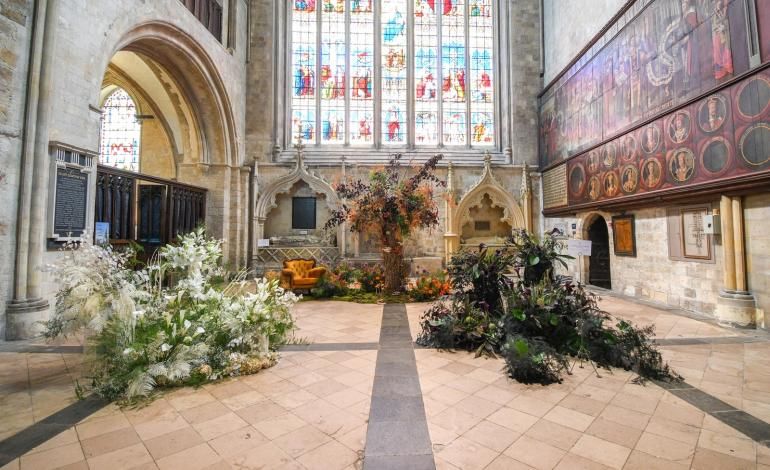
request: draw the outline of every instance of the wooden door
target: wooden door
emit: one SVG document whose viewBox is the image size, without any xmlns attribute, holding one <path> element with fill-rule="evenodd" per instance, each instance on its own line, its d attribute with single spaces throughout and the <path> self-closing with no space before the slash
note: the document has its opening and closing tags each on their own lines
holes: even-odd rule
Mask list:
<svg viewBox="0 0 770 470">
<path fill-rule="evenodd" d="M 589 238 L 592 242 L 592 253 L 589 264 L 589 284 L 607 289 L 611 289 L 610 249 L 608 228 L 605 219 L 600 217 L 589 227 Z"/>
</svg>

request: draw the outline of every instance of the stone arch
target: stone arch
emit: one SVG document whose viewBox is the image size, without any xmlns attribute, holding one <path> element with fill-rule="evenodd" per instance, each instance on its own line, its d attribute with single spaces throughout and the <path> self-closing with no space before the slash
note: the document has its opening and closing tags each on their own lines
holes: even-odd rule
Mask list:
<svg viewBox="0 0 770 470">
<path fill-rule="evenodd" d="M 603 211 L 591 211 L 581 216 L 578 221 L 577 232 L 579 239 L 586 240 L 590 240 L 589 230 L 594 223 L 601 217 L 607 225 L 610 248 L 609 260 L 612 260 L 612 249 L 613 241 L 611 221 L 611 214 Z M 581 256 L 577 261 L 578 268 L 580 275 L 580 281 L 588 285 L 590 279 L 591 257 L 585 256 Z"/>
<path fill-rule="evenodd" d="M 116 54 L 122 51 L 132 52 L 150 60 L 150 64 L 161 79 L 167 81 L 170 94 L 184 106 L 195 111 L 189 118 L 196 134 L 198 149 L 195 162 L 190 155 L 184 155 L 184 164 L 217 165 L 236 167 L 241 164 L 238 152 L 237 128 L 232 104 L 216 65 L 203 48 L 194 38 L 174 25 L 160 21 L 152 21 L 136 26 L 124 34 L 104 60 L 102 70 L 107 71 L 109 63 Z"/>
<path fill-rule="evenodd" d="M 189 145 L 183 146 L 181 155 L 176 156 L 176 177 L 178 181 L 208 188 L 205 224 L 210 235 L 223 240 L 224 260 L 236 266 L 244 266 L 248 252 L 248 218 L 249 170 L 244 168 L 243 143 L 239 141 L 236 119 L 237 106 L 232 102 L 221 74 L 222 66 L 214 61 L 203 44 L 179 27 L 162 20 L 153 20 L 131 26 L 103 48 L 105 53 L 96 64 L 103 73 L 102 78 L 109 73 L 109 66 L 117 53 L 128 52 L 141 58 L 157 77 L 177 109 L 186 110 L 185 122 Z M 92 102 L 99 102 L 103 83 L 101 78 L 93 94 Z"/>
<path fill-rule="evenodd" d="M 526 229 L 526 220 L 523 212 L 518 202 L 502 185 L 493 174 L 491 167 L 491 161 L 488 157 L 485 161 L 484 172 L 481 179 L 463 196 L 454 212 L 453 223 L 450 229 L 452 234 L 460 234 L 463 226 L 470 219 L 470 210 L 474 207 L 479 206 L 487 195 L 492 202 L 492 207 L 503 208 L 503 217 L 500 221 L 508 223 L 513 229 Z"/>
<path fill-rule="evenodd" d="M 307 168 L 301 149 L 297 156 L 297 161 L 293 170 L 269 183 L 265 189 L 260 191 L 254 214 L 257 221 L 257 238 L 264 238 L 264 229 L 267 218 L 271 210 L 277 208 L 277 199 L 280 194 L 289 193 L 296 184 L 301 182 L 307 185 L 313 193 L 324 195 L 326 204 L 331 211 L 341 208 L 342 202 L 333 188 L 327 181 Z M 344 251 L 344 224 L 337 229 L 338 248 Z"/>
<path fill-rule="evenodd" d="M 294 169 L 289 173 L 280 177 L 273 181 L 263 190 L 259 196 L 256 207 L 255 215 L 258 220 L 264 220 L 272 209 L 277 208 L 276 199 L 279 194 L 288 193 L 296 183 L 303 182 L 309 186 L 311 190 L 317 193 L 325 195 L 327 199 L 327 203 L 332 209 L 340 208 L 341 202 L 336 192 L 328 182 L 321 177 L 310 171 L 306 167 L 302 153 L 300 152 Z"/>
<path fill-rule="evenodd" d="M 167 95 L 159 94 L 157 89 L 147 89 L 143 84 L 149 79 L 145 77 L 138 78 L 124 71 L 117 64 L 111 63 L 103 79 L 99 105 L 102 109 L 107 99 L 119 89 L 124 90 L 133 100 L 137 108 L 137 115 L 141 115 L 140 173 L 171 179 L 177 179 L 181 156 L 191 151 L 191 142 L 197 142 L 193 133 L 182 131 L 187 127 L 183 117 L 178 114 L 177 110 L 168 106 L 169 100 Z M 122 51 L 118 54 L 131 54 Z"/>
</svg>

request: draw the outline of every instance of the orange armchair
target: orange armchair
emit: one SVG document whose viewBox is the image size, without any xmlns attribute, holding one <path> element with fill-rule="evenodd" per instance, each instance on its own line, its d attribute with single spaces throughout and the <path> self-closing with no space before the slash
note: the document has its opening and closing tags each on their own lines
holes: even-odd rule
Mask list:
<svg viewBox="0 0 770 470">
<path fill-rule="evenodd" d="M 295 259 L 284 261 L 281 273 L 281 286 L 286 289 L 292 290 L 297 289 L 312 289 L 317 284 L 319 280 L 327 271 L 325 267 L 316 267 L 316 261 L 311 259 Z"/>
</svg>

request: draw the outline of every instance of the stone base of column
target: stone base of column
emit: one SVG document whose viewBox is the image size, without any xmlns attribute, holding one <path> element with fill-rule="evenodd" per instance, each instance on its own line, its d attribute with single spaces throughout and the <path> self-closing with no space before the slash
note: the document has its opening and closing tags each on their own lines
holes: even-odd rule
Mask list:
<svg viewBox="0 0 770 470">
<path fill-rule="evenodd" d="M 50 305 L 47 299 L 27 299 L 23 300 L 15 300 L 7 303 L 6 314 L 6 341 L 31 339 L 40 336 L 43 329 L 41 322 L 46 321 L 50 318 L 49 311 Z"/>
<path fill-rule="evenodd" d="M 718 296 L 715 315 L 718 323 L 727 326 L 741 328 L 756 328 L 756 300 L 752 294 L 747 292 L 734 292 L 722 290 Z"/>
</svg>

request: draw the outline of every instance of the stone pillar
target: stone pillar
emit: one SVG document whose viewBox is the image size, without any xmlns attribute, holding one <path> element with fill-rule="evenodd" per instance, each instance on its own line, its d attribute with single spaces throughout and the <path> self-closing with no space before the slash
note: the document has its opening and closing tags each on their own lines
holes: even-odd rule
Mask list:
<svg viewBox="0 0 770 470">
<path fill-rule="evenodd" d="M 53 86 L 53 67 L 57 14 L 57 0 L 38 0 L 35 5 L 34 34 L 30 55 L 28 86 L 28 96 L 26 101 L 24 139 L 22 154 L 22 174 L 18 208 L 17 254 L 15 270 L 14 297 L 6 309 L 6 339 L 11 340 L 28 339 L 38 335 L 41 322 L 48 319 L 49 301 L 42 297 L 42 273 L 44 250 L 46 249 L 49 173 L 50 166 L 49 131 Z"/>
<path fill-rule="evenodd" d="M 744 241 L 742 197 L 732 197 L 733 239 L 735 266 L 735 289 L 739 292 L 747 292 L 746 269 Z"/>
<path fill-rule="evenodd" d="M 454 185 L 453 181 L 454 173 L 452 162 L 449 161 L 447 175 L 447 188 L 445 200 L 445 222 L 444 245 L 445 261 L 448 263 L 451 258 L 452 254 L 456 252 L 459 248 L 459 234 L 454 233 Z"/>
<path fill-rule="evenodd" d="M 723 196 L 720 205 L 720 210 L 724 264 L 724 285 L 717 300 L 716 317 L 719 323 L 737 327 L 754 327 L 756 323 L 756 302 L 754 297 L 748 290 L 746 277 L 745 242 L 744 238 L 742 198 Z"/>
<path fill-rule="evenodd" d="M 528 164 L 525 161 L 522 172 L 522 181 L 520 194 L 522 207 L 525 221 L 525 229 L 530 233 L 534 231 L 533 223 L 532 200 L 532 193 L 530 181 L 530 177 Z"/>
<path fill-rule="evenodd" d="M 736 291 L 735 268 L 735 260 L 734 239 L 733 226 L 734 220 L 732 212 L 732 201 L 730 197 L 722 196 L 720 204 L 721 222 L 721 229 L 723 253 L 724 257 L 724 289 L 730 291 Z"/>
</svg>

